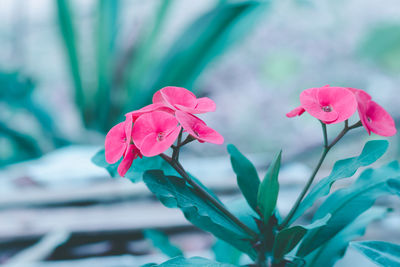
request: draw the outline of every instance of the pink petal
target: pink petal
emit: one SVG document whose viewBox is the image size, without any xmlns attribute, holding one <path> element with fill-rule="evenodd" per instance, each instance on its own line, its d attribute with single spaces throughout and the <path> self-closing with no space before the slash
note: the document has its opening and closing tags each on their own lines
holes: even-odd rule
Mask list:
<svg viewBox="0 0 400 267">
<path fill-rule="evenodd" d="M 214 101 L 207 97 L 197 98 L 197 103 L 195 109 L 195 113 L 199 113 L 214 112 L 216 109 L 216 105 Z"/>
<path fill-rule="evenodd" d="M 369 103 L 371 100 L 371 96 L 367 93 L 364 91 L 360 89 L 350 88 L 346 88 L 349 90 L 355 95 L 357 102 L 358 106 L 357 108 L 360 119 L 360 120 L 370 136 L 371 132 L 371 131 L 367 125 L 368 122 L 367 119 L 366 113 L 368 109 Z"/>
<path fill-rule="evenodd" d="M 166 112 L 160 111 L 155 111 L 143 114 L 138 118 L 134 124 L 132 133 L 132 137 L 133 141 L 137 147 L 141 150 L 142 144 L 147 136 L 154 133 L 159 134 L 157 133 L 162 132 L 168 134 L 174 130 L 175 130 L 178 125 L 178 122 L 175 117 L 171 114 Z"/>
<path fill-rule="evenodd" d="M 118 161 L 123 155 L 126 149 L 127 145 L 126 141 L 127 141 L 126 135 L 125 132 L 125 122 L 123 122 L 118 124 L 111 128 L 109 132 L 107 134 L 105 140 L 105 158 L 107 162 L 107 163 L 112 164 Z"/>
<path fill-rule="evenodd" d="M 191 109 L 195 108 L 197 103 L 196 98 L 196 97 L 193 93 L 186 89 L 181 87 L 177 87 L 169 86 L 170 87 L 165 87 L 160 90 L 161 95 L 164 102 L 168 107 L 177 109 L 177 105 L 186 107 L 187 108 Z M 157 101 L 159 100 L 159 96 L 157 95 L 155 100 Z"/>
<path fill-rule="evenodd" d="M 325 123 L 329 123 L 334 121 L 337 120 L 337 119 L 339 115 L 337 111 L 333 110 L 329 112 L 327 112 L 323 111 L 321 104 L 320 105 L 318 94 L 319 96 L 319 90 L 323 88 L 329 88 L 327 87 L 324 87 L 320 88 L 311 88 L 303 91 L 300 95 L 300 99 L 301 105 L 309 114 L 318 119 L 325 122 Z"/>
<path fill-rule="evenodd" d="M 359 89 L 351 88 L 346 88 L 349 90 L 355 95 L 358 105 L 358 107 L 359 109 L 361 105 L 361 108 L 365 110 L 370 100 L 372 99 L 370 95 L 363 90 Z"/>
<path fill-rule="evenodd" d="M 138 110 L 127 113 L 125 116 L 130 116 L 133 118 L 133 122 L 141 115 L 157 110 L 160 111 L 168 112 L 172 114 L 175 112 L 173 110 L 167 107 L 166 106 L 164 103 L 153 103 L 155 104 L 150 104 Z"/>
<path fill-rule="evenodd" d="M 146 136 L 143 141 L 141 145 L 140 150 L 143 155 L 147 157 L 150 157 L 158 155 L 164 152 L 170 148 L 177 138 L 180 132 L 181 128 L 181 126 L 176 126 L 176 128 L 174 129 L 165 136 L 163 140 L 160 141 L 158 138 L 158 134 L 154 132 Z"/>
<path fill-rule="evenodd" d="M 216 105 L 214 101 L 207 97 L 203 97 L 196 100 L 196 106 L 193 108 L 188 108 L 185 106 L 180 105 L 176 105 L 176 107 L 180 110 L 190 113 L 194 114 L 198 114 L 210 112 L 214 112 L 216 109 Z"/>
<path fill-rule="evenodd" d="M 370 101 L 365 115 L 365 119 L 363 123 L 364 127 L 366 128 L 368 132 L 371 131 L 376 134 L 383 136 L 391 136 L 395 135 L 397 131 L 396 129 L 394 120 L 386 110 L 374 101 Z"/>
<path fill-rule="evenodd" d="M 161 89 L 156 92 L 155 93 L 153 96 L 152 101 L 154 104 L 157 103 L 164 103 L 164 100 L 161 94 Z"/>
<path fill-rule="evenodd" d="M 176 117 L 179 122 L 186 131 L 191 135 L 200 141 L 212 143 L 217 144 L 221 144 L 224 142 L 224 138 L 216 131 L 206 125 L 205 122 L 195 116 L 182 111 L 176 111 Z"/>
<path fill-rule="evenodd" d="M 126 119 L 124 123 L 125 125 L 125 134 L 127 141 L 128 145 L 130 143 L 132 131 L 133 123 L 133 117 L 129 115 L 127 117 L 125 114 Z"/>
<path fill-rule="evenodd" d="M 305 111 L 305 110 L 302 106 L 298 106 L 300 107 L 297 107 L 291 111 L 286 114 L 287 117 L 290 118 L 297 116 L 301 116 Z"/>
<path fill-rule="evenodd" d="M 125 154 L 123 159 L 119 165 L 117 170 L 120 176 L 124 176 L 131 166 L 134 159 L 136 159 L 139 155 L 140 152 L 138 150 L 135 145 L 132 144 L 131 143 L 127 149 L 126 154 Z"/>
<path fill-rule="evenodd" d="M 341 87 L 321 87 L 318 92 L 318 96 L 319 102 L 321 106 L 331 106 L 333 110 L 337 112 L 338 116 L 336 120 L 332 121 L 329 120 L 329 123 L 338 123 L 346 120 L 350 118 L 354 114 L 357 109 L 357 102 L 356 98 L 353 93 L 351 93 L 348 89 Z M 329 113 L 328 111 L 324 113 Z"/>
</svg>

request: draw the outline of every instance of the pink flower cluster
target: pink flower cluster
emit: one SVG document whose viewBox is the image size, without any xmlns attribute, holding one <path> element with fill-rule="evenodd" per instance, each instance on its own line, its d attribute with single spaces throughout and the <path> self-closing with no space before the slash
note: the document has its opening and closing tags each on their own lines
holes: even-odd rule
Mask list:
<svg viewBox="0 0 400 267">
<path fill-rule="evenodd" d="M 287 117 L 293 117 L 302 115 L 306 111 L 311 115 L 326 124 L 332 124 L 342 122 L 350 118 L 355 112 L 357 110 L 362 124 L 369 134 L 372 132 L 382 136 L 393 136 L 397 132 L 393 118 L 380 105 L 373 101 L 370 95 L 363 90 L 359 89 L 340 87 L 332 87 L 328 85 L 318 88 L 312 88 L 304 90 L 300 95 L 301 106 L 298 107 L 286 114 Z"/>
<path fill-rule="evenodd" d="M 118 173 L 123 177 L 131 166 L 134 159 L 144 156 L 149 157 L 158 155 L 166 151 L 176 140 L 182 128 L 186 132 L 195 138 L 200 142 L 207 142 L 217 144 L 222 144 L 225 140 L 219 133 L 206 125 L 206 123 L 193 114 L 197 114 L 215 111 L 216 107 L 215 103 L 210 99 L 206 97 L 198 98 L 191 92 L 184 88 L 178 87 L 165 87 L 155 93 L 153 97 L 153 103 L 140 109 L 126 114 L 126 120 L 116 125 L 108 132 L 105 142 L 105 157 L 107 162 L 111 164 L 116 163 L 122 156 L 123 158 L 118 168 Z"/>
</svg>

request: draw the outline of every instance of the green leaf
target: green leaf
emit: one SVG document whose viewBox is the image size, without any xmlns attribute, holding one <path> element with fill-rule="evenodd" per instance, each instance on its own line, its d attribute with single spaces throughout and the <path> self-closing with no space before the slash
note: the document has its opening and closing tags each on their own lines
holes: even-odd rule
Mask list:
<svg viewBox="0 0 400 267">
<path fill-rule="evenodd" d="M 240 197 L 240 198 L 229 201 L 226 206 L 227 206 L 228 210 L 236 216 L 239 220 L 245 224 L 251 229 L 256 232 L 260 232 L 255 221 L 255 218 L 259 218 L 259 216 L 249 205 L 246 200 Z"/>
<path fill-rule="evenodd" d="M 96 43 L 97 77 L 97 88 L 95 97 L 93 99 L 91 104 L 94 104 L 96 118 L 101 130 L 106 131 L 110 128 L 108 125 L 112 101 L 111 92 L 113 90 L 112 85 L 113 62 L 113 58 L 115 35 L 117 30 L 117 26 L 116 22 L 118 13 L 118 8 L 119 0 L 98 0 L 98 12 L 97 31 L 95 45 Z"/>
<path fill-rule="evenodd" d="M 143 231 L 145 238 L 150 239 L 155 247 L 157 248 L 163 253 L 169 257 L 174 258 L 172 257 L 182 256 L 183 254 L 181 250 L 176 246 L 172 244 L 171 243 L 167 235 L 159 231 L 151 229 L 148 229 Z"/>
<path fill-rule="evenodd" d="M 217 239 L 212 248 L 213 253 L 214 251 L 215 259 L 216 261 L 238 265 L 241 257 L 243 253 L 234 247 L 227 243 L 219 239 Z"/>
<path fill-rule="evenodd" d="M 186 88 L 191 89 L 194 82 L 209 64 L 222 54 L 237 41 L 242 41 L 244 36 L 247 35 L 252 27 L 270 5 L 269 1 L 243 1 L 236 3 L 228 3 L 221 5 L 217 5 L 202 15 L 195 19 L 180 35 L 167 50 L 162 58 L 157 61 L 152 70 L 147 73 L 152 74 L 141 79 L 143 81 L 129 88 L 132 97 L 140 93 L 141 97 L 133 106 L 142 106 L 151 100 L 151 96 L 155 91 L 167 85 L 181 86 Z"/>
<path fill-rule="evenodd" d="M 320 266 L 333 266 L 337 260 L 343 257 L 345 253 L 350 242 L 355 239 L 364 235 L 367 227 L 370 223 L 376 220 L 381 219 L 387 214 L 387 210 L 380 208 L 371 208 L 356 218 L 353 222 L 348 225 L 325 244 L 313 253 L 311 253 L 306 257 L 307 267 Z"/>
<path fill-rule="evenodd" d="M 278 261 L 282 260 L 284 256 L 296 247 L 296 246 L 301 240 L 307 232 L 308 230 L 315 229 L 319 228 L 325 225 L 332 215 L 328 214 L 323 218 L 309 225 L 303 226 L 299 225 L 284 229 L 277 234 L 276 238 L 274 243 L 273 250 L 274 259 Z"/>
<path fill-rule="evenodd" d="M 360 167 L 367 166 L 373 163 L 381 157 L 386 151 L 388 147 L 388 142 L 385 140 L 374 140 L 366 143 L 360 155 L 359 156 L 346 159 L 338 161 L 334 164 L 331 174 L 327 177 L 318 182 L 309 192 L 301 203 L 299 207 L 296 211 L 290 222 L 291 223 L 301 216 L 309 208 L 320 198 L 329 194 L 332 184 L 337 180 L 353 176 Z"/>
<path fill-rule="evenodd" d="M 177 257 L 163 263 L 159 265 L 151 265 L 149 266 L 168 267 L 186 266 L 189 267 L 205 267 L 203 266 L 210 267 L 233 267 L 236 265 L 233 265 L 225 263 L 221 263 L 217 262 L 207 259 L 199 257 L 186 258 L 182 257 Z"/>
<path fill-rule="evenodd" d="M 282 151 L 281 150 L 269 167 L 264 179 L 260 185 L 258 190 L 257 205 L 265 221 L 267 221 L 273 213 L 275 209 L 279 191 L 279 187 L 278 178 L 280 168 L 281 156 Z"/>
<path fill-rule="evenodd" d="M 135 159 L 131 167 L 125 175 L 126 178 L 130 179 L 134 183 L 138 182 L 142 180 L 143 173 L 149 170 L 154 170 L 159 169 L 164 171 L 168 175 L 177 175 L 177 172 L 167 163 L 160 157 L 144 157 Z M 109 173 L 113 177 L 118 177 L 117 169 L 119 164 L 121 160 L 114 164 L 110 164 L 106 162 L 105 157 L 105 151 L 106 150 L 102 149 L 92 157 L 92 162 L 97 166 L 105 168 Z"/>
<path fill-rule="evenodd" d="M 362 173 L 358 179 L 350 186 L 346 188 L 338 190 L 331 194 L 323 203 L 315 213 L 313 220 L 321 218 L 329 212 L 332 216 L 326 226 L 309 232 L 305 237 L 298 250 L 297 256 L 303 257 L 322 245 L 332 238 L 353 221 L 361 214 L 370 208 L 374 204 L 375 200 L 381 196 L 385 195 L 394 194 L 393 190 L 388 183 L 390 181 L 400 181 L 400 168 L 396 161 L 377 169 L 368 169 Z"/>
<path fill-rule="evenodd" d="M 254 211 L 257 211 L 257 194 L 260 183 L 260 180 L 255 167 L 234 145 L 230 144 L 227 147 L 228 152 L 230 155 L 231 164 L 233 169 L 237 176 L 237 182 L 240 189 L 248 204 L 252 207 Z"/>
<path fill-rule="evenodd" d="M 57 8 L 58 20 L 62 38 L 68 56 L 70 72 L 73 79 L 75 91 L 75 103 L 77 107 L 81 114 L 85 123 L 85 94 L 83 88 L 80 71 L 79 54 L 77 50 L 76 40 L 75 39 L 76 35 L 72 20 L 72 13 L 69 6 L 70 2 L 65 0 L 57 0 Z"/>
<path fill-rule="evenodd" d="M 364 241 L 362 242 L 355 242 L 351 243 L 351 246 L 358 250 L 358 251 L 362 253 L 371 260 L 376 263 L 382 266 L 387 267 L 393 267 L 400 266 L 400 245 L 379 241 Z"/>
<path fill-rule="evenodd" d="M 144 172 L 143 180 L 151 192 L 166 206 L 170 208 L 180 208 L 188 221 L 200 228 L 211 233 L 240 250 L 246 253 L 253 258 L 257 255 L 250 242 L 251 237 L 211 204 L 198 195 L 196 191 L 181 178 L 173 176 L 165 176 L 162 171 L 156 170 Z"/>
</svg>

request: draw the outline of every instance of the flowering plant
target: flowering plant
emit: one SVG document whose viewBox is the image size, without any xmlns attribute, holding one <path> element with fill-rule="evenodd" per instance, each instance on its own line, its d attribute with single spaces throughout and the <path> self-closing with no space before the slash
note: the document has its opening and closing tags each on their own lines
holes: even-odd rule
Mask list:
<svg viewBox="0 0 400 267">
<path fill-rule="evenodd" d="M 126 114 L 126 119 L 112 128 L 106 136 L 105 149 L 97 153 L 92 160 L 98 165 L 107 168 L 111 175 L 125 176 L 135 182 L 142 180 L 153 194 L 167 207 L 180 209 L 191 223 L 208 232 L 249 256 L 253 266 L 331 266 L 342 257 L 351 241 L 363 234 L 369 223 L 384 216 L 388 209 L 371 208 L 378 197 L 390 194 L 400 194 L 400 167 L 396 161 L 375 169 L 367 169 L 349 186 L 330 192 L 333 183 L 337 180 L 352 177 L 359 168 L 368 166 L 378 160 L 387 150 L 388 142 L 384 140 L 374 140 L 366 143 L 360 155 L 335 162 L 330 174 L 313 185 L 314 180 L 328 152 L 351 130 L 364 126 L 368 134 L 374 133 L 383 136 L 391 136 L 396 134 L 395 124 L 391 116 L 363 90 L 351 88 L 326 86 L 304 90 L 300 95 L 300 106 L 287 113 L 287 117 L 301 116 L 305 111 L 320 121 L 323 134 L 323 149 L 321 157 L 302 191 L 288 214 L 282 215 L 277 208 L 279 189 L 278 179 L 281 161 L 281 151 L 272 161 L 263 180 L 260 179 L 254 165 L 233 145 L 227 146 L 233 170 L 236 174 L 238 186 L 244 199 L 239 211 L 224 203 L 196 178 L 186 172 L 179 160 L 180 149 L 193 141 L 223 144 L 224 138 L 195 115 L 215 111 L 216 104 L 209 98 L 198 98 L 187 89 L 176 87 L 165 87 L 155 93 L 152 104 Z M 399 249 L 396 245 L 383 242 L 376 243 L 353 243 L 355 247 L 376 262 L 384 265 L 390 261 L 400 264 L 400 257 L 385 257 L 387 251 Z M 234 266 L 196 257 L 189 259 L 178 257 L 165 262 L 161 266 Z M 328 136 L 327 125 L 344 123 L 343 129 L 332 141 Z M 309 223 L 304 223 L 304 214 L 325 196 Z M 360 120 L 350 126 L 349 119 L 357 110 Z M 166 154 L 171 149 L 171 155 Z"/>
</svg>

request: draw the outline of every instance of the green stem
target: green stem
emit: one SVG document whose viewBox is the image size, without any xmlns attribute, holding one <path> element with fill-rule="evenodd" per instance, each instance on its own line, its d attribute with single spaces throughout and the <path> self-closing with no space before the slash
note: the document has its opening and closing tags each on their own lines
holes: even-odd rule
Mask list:
<svg viewBox="0 0 400 267">
<path fill-rule="evenodd" d="M 217 200 L 204 189 L 199 185 L 192 179 L 190 177 L 179 162 L 174 160 L 170 157 L 164 154 L 159 155 L 169 164 L 184 178 L 187 183 L 193 187 L 193 189 L 213 205 L 234 223 L 248 234 L 254 239 L 257 239 L 258 237 L 257 233 L 256 233 L 244 224 L 234 215 L 228 210 Z"/>
<path fill-rule="evenodd" d="M 287 216 L 284 221 L 284 222 L 277 228 L 281 230 L 287 226 L 294 215 L 296 211 L 307 192 L 312 183 L 324 160 L 326 156 L 329 151 L 329 147 L 324 147 L 324 149 L 318 162 L 316 167 L 314 169 L 307 183 L 303 189 L 300 195 L 297 199 L 294 205 Z"/>
<path fill-rule="evenodd" d="M 173 149 L 172 159 L 173 161 L 178 162 L 180 149 L 181 145 L 182 135 L 183 133 L 183 129 L 181 129 L 177 140 L 177 145 L 172 147 Z"/>
<path fill-rule="evenodd" d="M 328 139 L 327 135 L 326 124 L 321 122 L 323 132 L 324 142 L 324 148 L 320 158 L 309 179 L 296 201 L 294 205 L 285 219 L 282 223 L 278 228 L 280 230 L 286 227 L 290 222 L 301 202 L 305 196 L 314 180 L 326 156 L 330 150 L 337 142 L 341 140 L 346 133 L 351 130 L 362 126 L 360 121 L 351 126 L 348 126 L 348 122 L 346 119 L 345 124 L 343 129 L 333 141 L 328 145 Z"/>
</svg>

